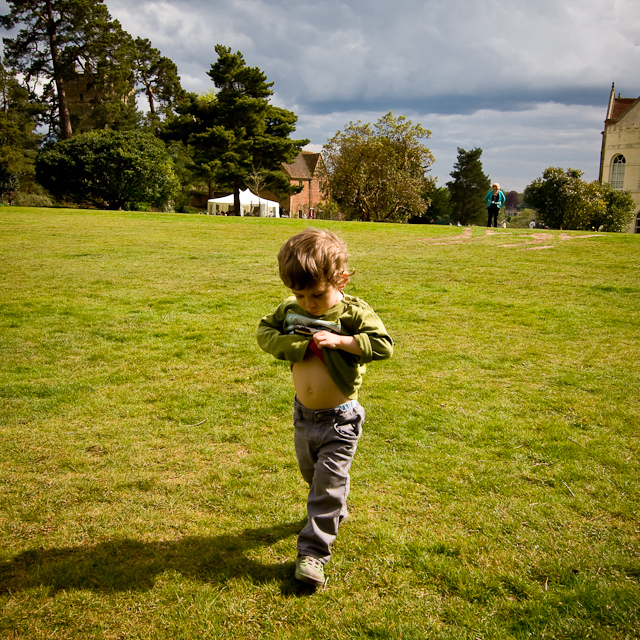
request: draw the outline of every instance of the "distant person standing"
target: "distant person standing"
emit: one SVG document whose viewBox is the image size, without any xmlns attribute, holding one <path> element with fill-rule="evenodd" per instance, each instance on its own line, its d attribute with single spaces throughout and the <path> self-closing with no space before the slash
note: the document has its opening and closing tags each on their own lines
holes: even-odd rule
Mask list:
<svg viewBox="0 0 640 640">
<path fill-rule="evenodd" d="M 497 227 L 497 220 L 499 211 L 507 198 L 501 189 L 499 183 L 494 183 L 491 190 L 486 194 L 485 199 L 488 211 L 488 220 L 487 227 Z"/>
<path fill-rule="evenodd" d="M 535 220 L 533 220 L 529 223 L 529 227 L 532 229 L 536 228 L 536 224 Z"/>
</svg>

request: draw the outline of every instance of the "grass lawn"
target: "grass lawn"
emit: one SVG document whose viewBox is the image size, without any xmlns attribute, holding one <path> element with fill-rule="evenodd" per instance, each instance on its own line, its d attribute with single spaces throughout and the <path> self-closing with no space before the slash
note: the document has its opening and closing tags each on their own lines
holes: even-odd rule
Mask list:
<svg viewBox="0 0 640 640">
<path fill-rule="evenodd" d="M 293 580 L 296 535 L 304 523 L 306 490 L 294 459 L 291 418 L 292 389 L 288 367 L 260 351 L 255 341 L 256 322 L 287 294 L 277 275 L 276 256 L 280 244 L 308 221 L 0 207 L 0 639 L 388 638 L 421 639 L 592 638 L 608 640 L 640 638 L 640 367 L 640 236 L 571 232 L 323 222 L 347 240 L 356 272 L 348 291 L 367 300 L 378 312 L 397 343 L 393 360 L 370 365 L 360 397 L 368 418 L 352 471 L 351 515 L 335 545 L 326 590 L 311 593 Z"/>
</svg>

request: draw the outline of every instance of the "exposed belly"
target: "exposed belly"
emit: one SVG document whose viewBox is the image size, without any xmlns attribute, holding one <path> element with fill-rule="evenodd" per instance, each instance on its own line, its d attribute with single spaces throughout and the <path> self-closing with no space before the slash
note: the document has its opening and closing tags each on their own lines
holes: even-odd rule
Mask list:
<svg viewBox="0 0 640 640">
<path fill-rule="evenodd" d="M 350 400 L 342 393 L 330 376 L 326 367 L 319 358 L 309 352 L 302 362 L 293 364 L 292 372 L 294 386 L 298 400 L 307 408 L 316 410 L 333 408 Z"/>
</svg>

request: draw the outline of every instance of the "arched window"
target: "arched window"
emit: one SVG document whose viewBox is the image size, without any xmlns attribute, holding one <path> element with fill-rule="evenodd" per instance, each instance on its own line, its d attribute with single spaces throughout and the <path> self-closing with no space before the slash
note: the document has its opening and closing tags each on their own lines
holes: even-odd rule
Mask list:
<svg viewBox="0 0 640 640">
<path fill-rule="evenodd" d="M 615 190 L 622 190 L 624 187 L 624 180 L 626 161 L 624 156 L 619 154 L 613 158 L 610 183 L 612 188 Z"/>
</svg>

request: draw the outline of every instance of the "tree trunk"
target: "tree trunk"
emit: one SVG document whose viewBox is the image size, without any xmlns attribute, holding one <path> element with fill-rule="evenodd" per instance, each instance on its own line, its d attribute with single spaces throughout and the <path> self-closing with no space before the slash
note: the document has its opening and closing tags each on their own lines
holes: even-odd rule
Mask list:
<svg viewBox="0 0 640 640">
<path fill-rule="evenodd" d="M 240 201 L 240 191 L 239 187 L 236 182 L 234 185 L 234 215 L 236 216 L 240 216 L 241 214 Z"/>
<path fill-rule="evenodd" d="M 145 87 L 145 91 L 149 105 L 150 113 L 155 116 L 155 112 L 156 114 L 153 88 L 150 80 L 143 76 L 142 80 Z"/>
<path fill-rule="evenodd" d="M 144 81 L 145 85 L 145 90 L 150 110 L 151 118 L 151 122 L 155 122 L 154 130 L 154 134 L 158 139 L 160 136 L 160 129 L 157 123 L 155 105 L 153 89 L 150 82 L 145 79 Z"/>
<path fill-rule="evenodd" d="M 60 127 L 60 135 L 61 139 L 68 139 L 72 138 L 73 134 L 68 107 L 63 78 L 56 78 L 56 84 L 58 95 L 59 121 Z"/>
<path fill-rule="evenodd" d="M 61 73 L 55 21 L 51 2 L 47 0 L 46 8 L 47 10 L 47 28 L 54 76 L 58 99 L 60 134 L 61 139 L 69 139 L 73 136 L 64 83 Z"/>
</svg>

